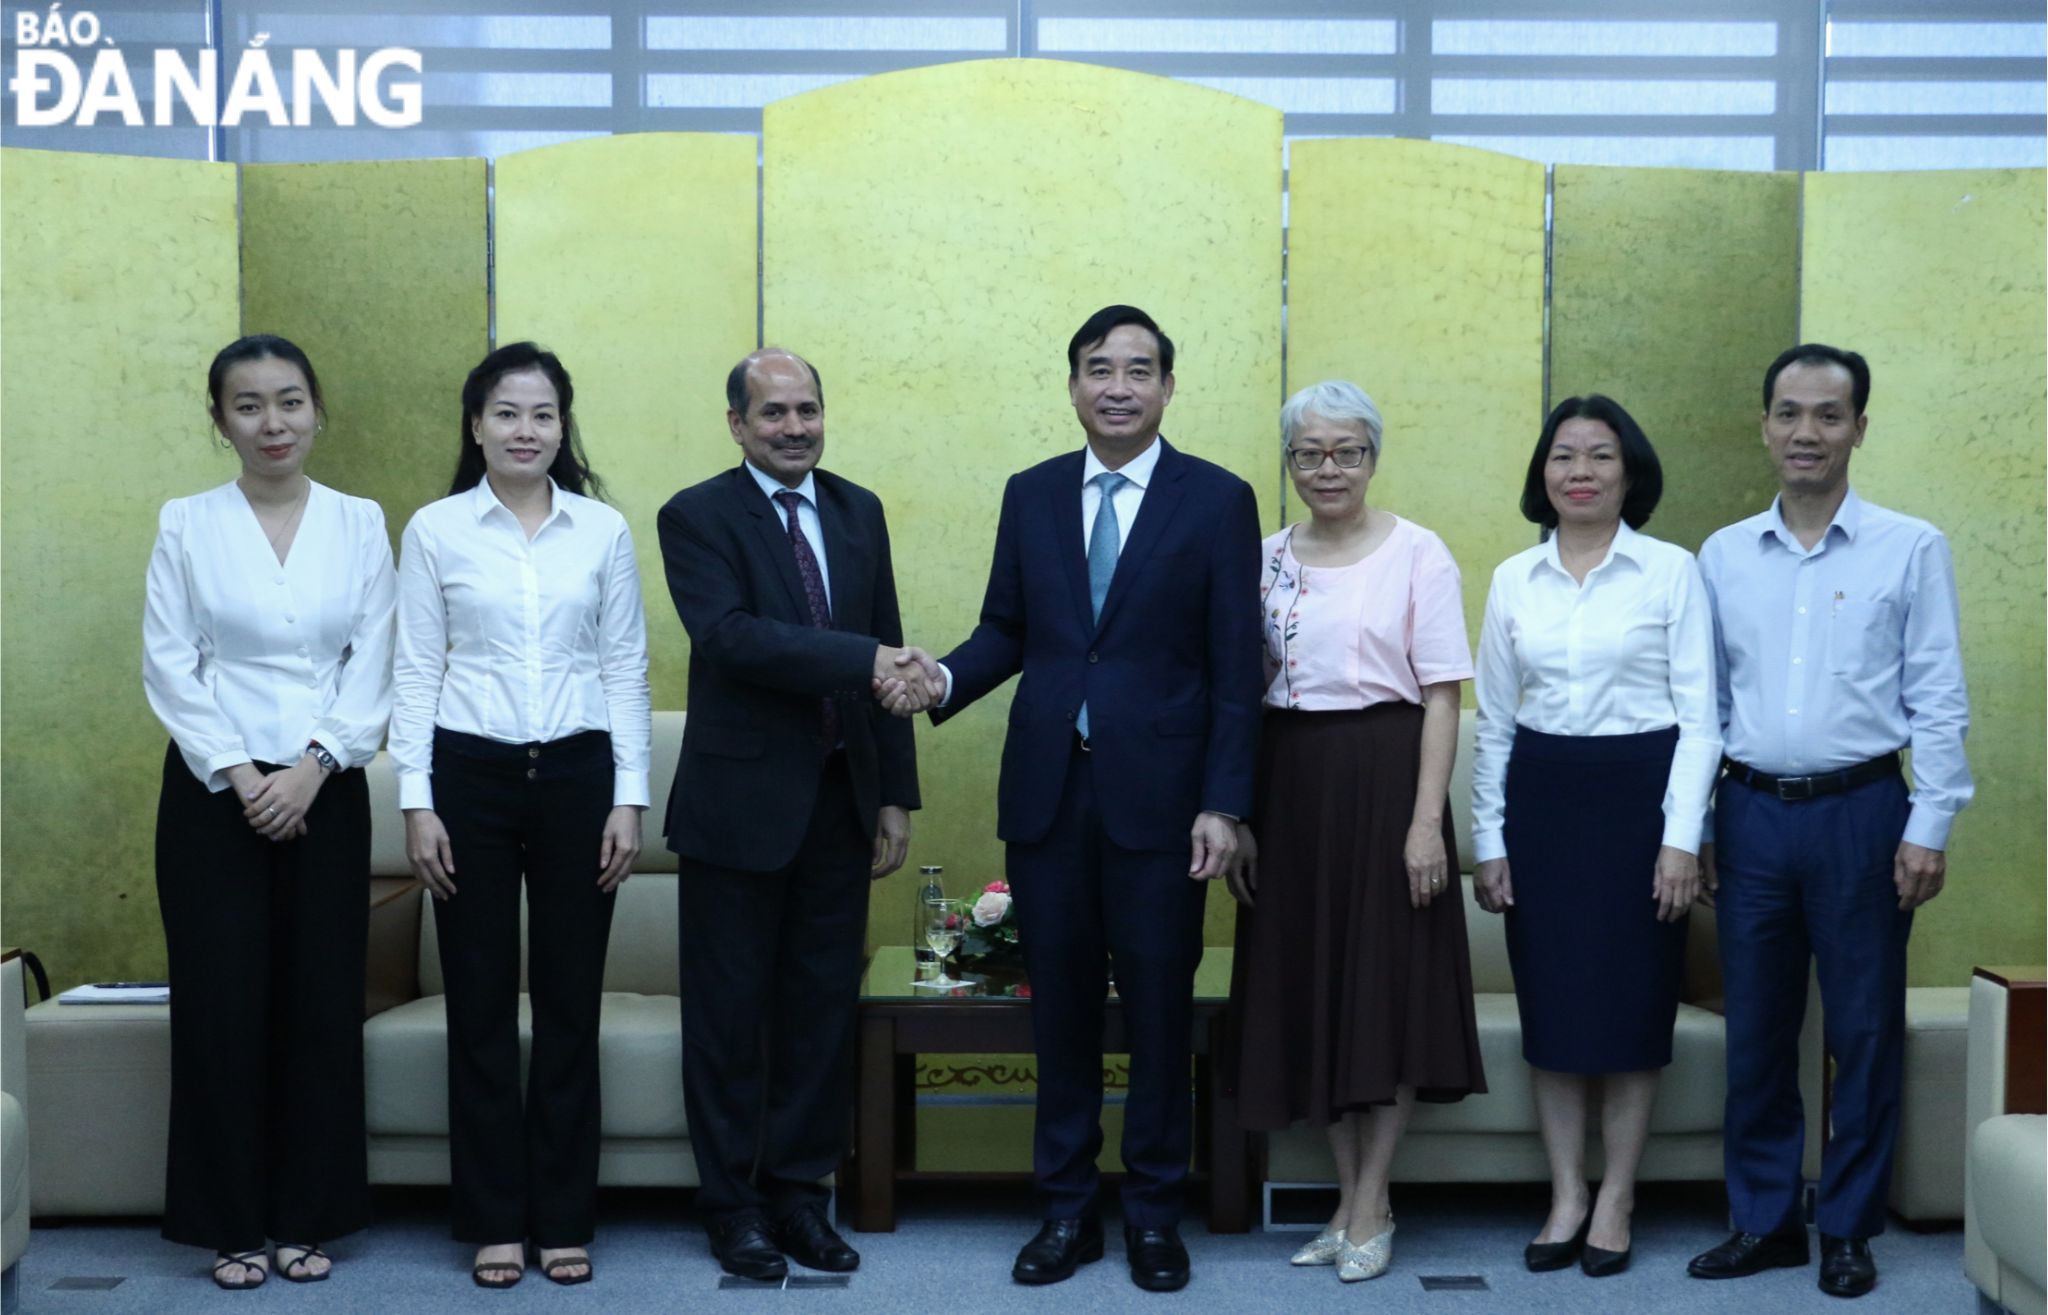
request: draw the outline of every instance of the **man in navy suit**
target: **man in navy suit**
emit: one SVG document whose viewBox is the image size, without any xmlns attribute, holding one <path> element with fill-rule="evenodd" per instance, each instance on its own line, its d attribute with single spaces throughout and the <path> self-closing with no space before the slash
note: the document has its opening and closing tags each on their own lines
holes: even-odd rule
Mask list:
<svg viewBox="0 0 2048 1315">
<path fill-rule="evenodd" d="M 887 526 L 880 501 L 870 491 L 816 467 L 824 445 L 822 387 L 816 370 L 794 354 L 770 347 L 742 359 L 727 378 L 728 428 L 746 457 L 739 466 L 674 495 L 657 521 L 669 589 L 691 643 L 686 727 L 667 815 L 667 843 L 678 854 L 684 1098 L 701 1184 L 696 1198 L 719 1262 L 729 1273 L 762 1280 L 786 1276 L 786 1255 L 813 1269 L 852 1271 L 860 1258 L 825 1219 L 823 1183 L 843 1152 L 851 1104 L 851 1052 L 870 883 L 902 864 L 919 800 L 911 725 L 883 713 L 870 697 L 877 675 L 897 672 L 902 633 Z"/>
<path fill-rule="evenodd" d="M 1007 482 L 980 625 L 936 670 L 934 721 L 953 715 L 1019 673 L 1002 761 L 997 814 L 1031 987 L 1039 1077 L 1033 1161 L 1047 1221 L 1019 1255 L 1012 1274 L 1019 1283 L 1055 1283 L 1104 1251 L 1097 1207 L 1104 1001 L 1112 974 L 1129 1026 L 1131 1073 L 1122 1146 L 1125 1237 L 1133 1282 L 1163 1292 L 1186 1285 L 1190 1265 L 1177 1231 L 1191 1143 L 1190 1053 L 1194 972 L 1201 956 L 1206 882 L 1224 873 L 1235 849 L 1234 821 L 1250 811 L 1263 674 L 1257 596 L 1259 532 L 1254 494 L 1242 479 L 1168 445 L 1158 430 L 1174 387 L 1172 343 L 1145 312 L 1114 305 L 1092 315 L 1068 344 L 1070 394 L 1087 446 L 1025 470 Z"/>
</svg>

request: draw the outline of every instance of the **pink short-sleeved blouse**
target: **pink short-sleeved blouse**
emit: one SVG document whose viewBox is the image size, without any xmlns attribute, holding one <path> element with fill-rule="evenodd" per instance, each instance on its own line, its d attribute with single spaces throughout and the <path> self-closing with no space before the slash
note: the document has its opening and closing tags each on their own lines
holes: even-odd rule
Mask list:
<svg viewBox="0 0 2048 1315">
<path fill-rule="evenodd" d="M 1473 670 L 1462 608 L 1459 569 L 1446 546 L 1436 534 L 1398 517 L 1390 536 L 1368 557 L 1344 567 L 1303 566 L 1291 553 L 1292 526 L 1263 542 L 1262 615 L 1269 682 L 1263 702 L 1270 707 L 1300 710 L 1355 710 L 1386 702 L 1420 703 L 1424 685 L 1471 679 Z"/>
</svg>

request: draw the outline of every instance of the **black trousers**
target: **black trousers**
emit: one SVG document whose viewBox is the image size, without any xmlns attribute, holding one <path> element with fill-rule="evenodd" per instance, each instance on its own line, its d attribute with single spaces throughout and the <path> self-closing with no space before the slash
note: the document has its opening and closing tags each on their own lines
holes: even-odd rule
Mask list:
<svg viewBox="0 0 2048 1315">
<path fill-rule="evenodd" d="M 1034 1173 L 1047 1218 L 1078 1218 L 1096 1213 L 1103 1088 L 1103 1029 L 1108 980 L 1113 970 L 1130 1044 L 1130 1077 L 1121 1150 L 1126 1173 L 1121 1198 L 1125 1223 L 1145 1229 L 1178 1225 L 1193 1136 L 1191 1065 L 1194 974 L 1201 958 L 1205 885 L 1188 879 L 1188 852 L 1135 851 L 1116 846 L 1102 829 L 1098 791 L 1142 787 L 1142 783 L 1098 782 L 1090 755 L 1076 749 L 1059 808 L 1045 840 L 1008 846 L 1006 859 L 1032 997 L 1032 1018 L 1039 1080 L 1034 1129 Z"/>
<path fill-rule="evenodd" d="M 236 791 L 211 792 L 193 776 L 173 744 L 166 754 L 155 835 L 157 886 L 172 985 L 172 1089 L 163 1237 L 226 1252 L 255 1249 L 268 1239 L 302 1243 L 324 1242 L 362 1228 L 369 1219 L 362 1046 L 370 831 L 367 786 L 359 769 L 328 778 L 307 814 L 307 836 L 275 843 L 251 830 Z"/>
<path fill-rule="evenodd" d="M 843 756 L 835 753 L 825 766 L 806 836 L 793 863 L 778 872 L 747 872 L 682 859 L 678 887 L 684 1095 L 700 1182 L 696 1205 L 710 1216 L 756 1207 L 778 1215 L 829 1196 L 821 1180 L 836 1169 L 850 1133 L 852 1045 L 868 907 L 871 838 L 862 835 Z"/>
<path fill-rule="evenodd" d="M 434 906 L 448 1010 L 452 1233 L 458 1241 L 487 1245 L 527 1240 L 548 1249 L 586 1245 L 592 1240 L 600 1132 L 599 1022 L 604 968 L 615 896 L 597 888 L 603 828 L 612 807 L 614 776 L 609 735 L 590 731 L 545 744 L 508 744 L 436 728 L 433 765 L 435 808 L 449 835 L 456 894 Z M 519 1029 L 521 877 L 528 913 L 528 990 L 532 1022 L 531 1054 L 522 1102 Z"/>
</svg>

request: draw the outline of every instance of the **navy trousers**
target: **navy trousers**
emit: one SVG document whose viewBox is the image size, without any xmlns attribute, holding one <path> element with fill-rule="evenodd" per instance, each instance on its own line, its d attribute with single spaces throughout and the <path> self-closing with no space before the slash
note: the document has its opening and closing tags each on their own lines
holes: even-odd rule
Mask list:
<svg viewBox="0 0 2048 1315">
<path fill-rule="evenodd" d="M 1101 828 L 1095 774 L 1089 755 L 1076 749 L 1053 825 L 1043 842 L 1007 847 L 1007 867 L 1033 999 L 1032 1014 L 1039 1082 L 1034 1131 L 1034 1172 L 1048 1218 L 1076 1218 L 1096 1212 L 1103 1076 L 1102 1040 L 1108 980 L 1113 971 L 1132 1051 L 1121 1153 L 1126 1173 L 1122 1196 L 1124 1221 L 1139 1228 L 1164 1228 L 1178 1224 L 1192 1141 L 1191 1062 L 1193 977 L 1201 956 L 1205 884 L 1188 879 L 1189 852 L 1128 851 L 1113 844 Z"/>
<path fill-rule="evenodd" d="M 1757 1234 L 1799 1231 L 1804 1122 L 1796 1069 L 1810 958 L 1822 993 L 1826 1045 L 1835 1062 L 1830 1139 L 1824 1151 L 1816 1221 L 1823 1234 L 1862 1239 L 1882 1233 L 1899 1122 L 1905 1011 L 1906 948 L 1913 915 L 1900 910 L 1892 872 L 1908 811 L 1905 781 L 1896 775 L 1839 794 L 1793 803 L 1724 777 L 1717 793 L 1718 928 L 1726 997 L 1728 1079 L 1723 1152 L 1733 1225 Z"/>
</svg>

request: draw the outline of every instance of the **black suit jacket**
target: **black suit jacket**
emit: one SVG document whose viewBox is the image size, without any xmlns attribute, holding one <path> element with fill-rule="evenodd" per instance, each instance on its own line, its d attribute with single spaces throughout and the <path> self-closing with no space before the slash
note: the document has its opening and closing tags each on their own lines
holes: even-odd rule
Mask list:
<svg viewBox="0 0 2048 1315">
<path fill-rule="evenodd" d="M 1115 569 L 1099 622 L 1093 616 L 1081 528 L 1082 452 L 1065 453 L 1015 475 L 1006 486 L 981 622 L 966 641 L 943 660 L 954 677 L 951 698 L 934 720 L 954 715 L 1020 671 L 1000 768 L 998 832 L 1004 841 L 1029 844 L 1045 838 L 1059 805 L 1081 706 L 1087 704 L 1097 780 L 1116 784 L 1099 792 L 1103 828 L 1124 849 L 1183 850 L 1198 811 L 1249 817 L 1264 680 L 1258 597 L 1259 538 L 1255 497 L 1243 479 L 1161 441 L 1161 454 Z"/>
<path fill-rule="evenodd" d="M 775 872 L 793 860 L 805 835 L 820 778 L 820 697 L 838 702 L 845 753 L 864 834 L 874 835 L 880 806 L 919 807 L 911 723 L 883 712 L 873 699 L 870 683 L 876 644 L 901 645 L 902 633 L 887 527 L 879 499 L 867 490 L 822 470 L 814 471 L 834 625 L 828 630 L 814 627 L 783 517 L 742 465 L 678 493 L 659 512 L 658 527 L 668 587 L 691 643 L 686 729 L 664 829 L 670 849 L 686 858 L 738 870 Z"/>
</svg>

